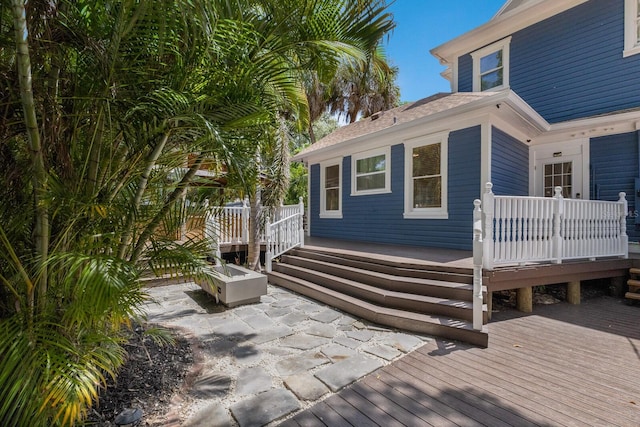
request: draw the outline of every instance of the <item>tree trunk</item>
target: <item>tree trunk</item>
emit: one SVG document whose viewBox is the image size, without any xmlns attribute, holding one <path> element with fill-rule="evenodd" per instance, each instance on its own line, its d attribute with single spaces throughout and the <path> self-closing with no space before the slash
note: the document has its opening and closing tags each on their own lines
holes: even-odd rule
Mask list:
<svg viewBox="0 0 640 427">
<path fill-rule="evenodd" d="M 45 197 L 47 182 L 47 174 L 44 163 L 44 156 L 41 143 L 33 95 L 30 55 L 27 38 L 28 32 L 26 20 L 25 0 L 13 0 L 12 2 L 16 45 L 17 63 L 21 96 L 25 125 L 26 126 L 33 173 L 32 182 L 34 190 L 35 220 L 34 245 L 38 258 L 37 262 L 38 272 L 37 288 L 34 294 L 34 289 L 27 283 L 27 298 L 29 306 L 33 309 L 35 299 L 39 305 L 43 302 L 47 289 L 47 266 L 48 249 L 50 237 L 48 211 L 46 206 Z"/>
<path fill-rule="evenodd" d="M 261 217 L 260 213 L 261 205 L 261 191 L 258 184 L 254 195 L 250 196 L 249 240 L 248 245 L 247 265 L 249 269 L 256 271 L 261 271 L 260 258 L 260 221 Z"/>
</svg>

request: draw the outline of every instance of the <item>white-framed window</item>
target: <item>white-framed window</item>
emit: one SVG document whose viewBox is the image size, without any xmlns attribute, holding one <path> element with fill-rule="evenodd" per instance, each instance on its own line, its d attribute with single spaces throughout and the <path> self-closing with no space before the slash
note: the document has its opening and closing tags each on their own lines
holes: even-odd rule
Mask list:
<svg viewBox="0 0 640 427">
<path fill-rule="evenodd" d="M 320 218 L 342 218 L 341 204 L 342 196 L 342 191 L 341 187 L 342 179 L 342 158 L 323 162 L 320 165 Z"/>
<path fill-rule="evenodd" d="M 415 138 L 404 142 L 405 156 L 405 191 L 404 196 L 405 202 L 404 219 L 448 219 L 447 202 L 448 142 L 448 132 L 441 133 Z"/>
<path fill-rule="evenodd" d="M 382 148 L 352 155 L 352 191 L 351 195 L 361 195 L 387 193 L 391 191 L 390 180 L 390 147 Z"/>
<path fill-rule="evenodd" d="M 625 39 L 623 56 L 625 57 L 640 53 L 640 0 L 625 0 Z"/>
<path fill-rule="evenodd" d="M 473 92 L 504 89 L 509 87 L 509 51 L 511 36 L 498 42 L 471 53 L 473 61 Z"/>
</svg>

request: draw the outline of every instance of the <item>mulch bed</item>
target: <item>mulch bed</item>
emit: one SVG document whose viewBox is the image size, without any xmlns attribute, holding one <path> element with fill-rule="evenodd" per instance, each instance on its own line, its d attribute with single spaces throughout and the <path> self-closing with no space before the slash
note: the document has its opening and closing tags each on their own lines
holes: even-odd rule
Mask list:
<svg viewBox="0 0 640 427">
<path fill-rule="evenodd" d="M 107 388 L 101 390 L 98 403 L 89 411 L 87 425 L 109 427 L 116 425 L 114 421 L 117 415 L 127 408 L 141 408 L 144 414 L 138 426 L 157 426 L 166 425 L 168 413 L 172 410 L 172 403 L 175 403 L 174 395 L 179 392 L 185 381 L 188 373 L 194 362 L 194 354 L 191 343 L 174 330 L 171 334 L 175 340 L 175 345 L 157 343 L 150 335 L 145 333 L 153 325 L 135 326 L 125 347 L 128 354 L 128 359 L 119 371 L 115 382 L 110 377 Z"/>
</svg>

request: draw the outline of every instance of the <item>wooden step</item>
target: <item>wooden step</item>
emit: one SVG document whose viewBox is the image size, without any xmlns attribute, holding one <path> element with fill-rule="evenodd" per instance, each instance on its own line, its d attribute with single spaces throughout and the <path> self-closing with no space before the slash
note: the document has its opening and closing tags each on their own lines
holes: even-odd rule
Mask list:
<svg viewBox="0 0 640 427">
<path fill-rule="evenodd" d="M 472 301 L 473 295 L 473 286 L 469 284 L 428 279 L 397 276 L 391 274 L 323 261 L 312 258 L 304 258 L 292 255 L 283 255 L 281 259 L 281 263 L 294 265 L 326 273 L 388 290 L 442 298 L 455 299 L 465 301 Z"/>
<path fill-rule="evenodd" d="M 473 276 L 473 268 L 457 267 L 423 261 L 372 253 L 368 253 L 322 247 L 306 246 L 303 248 L 297 248 L 292 253 L 301 252 L 309 252 L 326 254 L 345 259 L 357 261 L 362 261 L 377 265 L 396 267 L 413 270 L 420 270 L 433 272 L 454 273 L 462 275 Z"/>
<path fill-rule="evenodd" d="M 630 268 L 629 270 L 629 274 L 633 276 L 634 275 L 640 275 L 640 268 Z"/>
<path fill-rule="evenodd" d="M 420 313 L 426 313 L 470 321 L 473 321 L 473 307 L 472 302 L 440 298 L 403 292 L 399 292 L 380 288 L 312 269 L 290 264 L 274 263 L 274 270 L 287 275 L 305 280 L 362 300 L 381 306 Z"/>
<path fill-rule="evenodd" d="M 362 300 L 333 289 L 329 289 L 325 287 L 300 278 L 290 276 L 278 271 L 269 272 L 269 281 L 273 284 L 281 286 L 332 306 L 346 312 L 378 324 L 384 325 L 418 333 L 433 335 L 466 342 L 486 348 L 488 344 L 488 333 L 486 325 L 481 331 L 474 330 L 471 323 L 466 321 L 400 310 L 393 308 L 385 307 Z"/>
<path fill-rule="evenodd" d="M 625 294 L 625 298 L 629 299 L 640 300 L 640 293 L 634 292 L 628 292 Z"/>
</svg>

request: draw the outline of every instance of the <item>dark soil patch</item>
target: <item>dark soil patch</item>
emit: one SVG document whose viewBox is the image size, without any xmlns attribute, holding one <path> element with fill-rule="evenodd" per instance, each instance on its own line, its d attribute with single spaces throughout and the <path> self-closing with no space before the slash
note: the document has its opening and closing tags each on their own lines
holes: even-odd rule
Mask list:
<svg viewBox="0 0 640 427">
<path fill-rule="evenodd" d="M 175 345 L 157 343 L 148 332 L 152 325 L 135 326 L 125 347 L 128 354 L 127 360 L 118 373 L 116 380 L 109 379 L 107 388 L 101 391 L 98 403 L 90 410 L 86 425 L 105 427 L 116 426 L 114 420 L 118 414 L 128 408 L 140 408 L 143 412 L 143 417 L 138 426 L 159 426 L 164 425 L 172 405 L 172 399 L 182 386 L 189 371 L 194 362 L 194 353 L 188 340 L 174 331 L 169 331 L 175 341 Z"/>
</svg>

